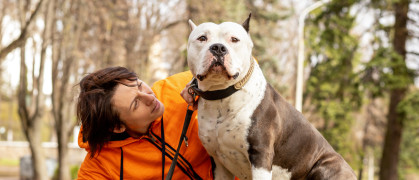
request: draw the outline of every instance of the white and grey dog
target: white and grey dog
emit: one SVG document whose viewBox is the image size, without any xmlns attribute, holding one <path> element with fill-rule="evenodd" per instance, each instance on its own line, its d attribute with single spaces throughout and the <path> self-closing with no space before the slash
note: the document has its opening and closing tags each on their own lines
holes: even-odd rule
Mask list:
<svg viewBox="0 0 419 180">
<path fill-rule="evenodd" d="M 251 179 L 356 179 L 354 172 L 341 156 L 337 153 L 333 149 L 318 131 L 304 118 L 302 114 L 284 100 L 266 81 L 258 64 L 252 56 L 253 44 L 248 32 L 249 28 L 250 14 L 248 19 L 242 25 L 231 22 L 225 22 L 220 24 L 204 23 L 196 26 L 190 19 L 189 23 L 192 30 L 189 37 L 188 46 L 188 64 L 191 71 L 196 80 L 191 86 L 200 97 L 198 105 L 199 136 L 208 153 L 213 157 L 215 164 L 214 175 L 216 180 L 234 179 L 234 175 L 242 180 Z"/>
</svg>

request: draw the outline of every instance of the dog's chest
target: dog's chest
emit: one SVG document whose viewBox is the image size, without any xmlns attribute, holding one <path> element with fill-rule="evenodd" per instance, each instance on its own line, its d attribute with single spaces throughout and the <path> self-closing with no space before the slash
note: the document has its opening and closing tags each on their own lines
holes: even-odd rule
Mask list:
<svg viewBox="0 0 419 180">
<path fill-rule="evenodd" d="M 229 148 L 239 152 L 227 152 L 227 155 L 236 153 L 245 154 L 247 153 L 248 144 L 246 139 L 248 130 L 250 126 L 251 122 L 249 112 L 244 109 L 250 109 L 245 106 L 246 108 L 241 109 L 230 105 L 223 100 L 224 101 L 210 102 L 204 102 L 198 106 L 205 108 L 205 111 L 198 112 L 199 126 L 199 135 L 203 144 L 211 155 L 215 155 L 226 152 L 222 151 L 225 146 Z"/>
<path fill-rule="evenodd" d="M 242 90 L 238 91 L 229 97 L 221 100 L 211 101 L 200 99 L 198 107 L 199 135 L 202 142 L 208 153 L 232 172 L 240 177 L 248 177 L 250 172 L 250 163 L 248 153 L 249 144 L 247 140 L 248 132 L 251 127 L 251 117 L 254 111 L 261 101 L 263 99 L 266 86 L 266 82 L 261 72 L 256 70 Z"/>
</svg>

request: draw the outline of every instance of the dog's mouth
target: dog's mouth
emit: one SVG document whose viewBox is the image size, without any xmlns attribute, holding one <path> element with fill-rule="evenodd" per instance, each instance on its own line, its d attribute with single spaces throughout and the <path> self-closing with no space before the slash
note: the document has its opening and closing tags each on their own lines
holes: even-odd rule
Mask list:
<svg viewBox="0 0 419 180">
<path fill-rule="evenodd" d="M 205 72 L 201 74 L 197 74 L 197 76 L 196 76 L 198 80 L 203 81 L 207 76 L 207 75 L 211 73 L 216 74 L 222 74 L 226 76 L 229 80 L 233 78 L 234 79 L 236 79 L 239 75 L 239 73 L 238 72 L 232 75 L 230 74 L 224 64 L 224 58 L 222 57 L 217 57 L 216 59 L 215 57 L 211 63 L 211 64 Z"/>
</svg>

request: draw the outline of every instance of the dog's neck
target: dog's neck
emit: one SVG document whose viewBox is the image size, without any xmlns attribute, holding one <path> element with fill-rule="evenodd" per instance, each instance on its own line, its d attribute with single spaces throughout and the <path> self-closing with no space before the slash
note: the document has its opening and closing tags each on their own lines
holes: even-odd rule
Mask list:
<svg viewBox="0 0 419 180">
<path fill-rule="evenodd" d="M 191 84 L 191 89 L 199 96 L 207 100 L 217 100 L 226 98 L 233 94 L 242 88 L 247 82 L 250 78 L 253 72 L 254 68 L 254 61 L 256 61 L 252 58 L 254 57 L 250 58 L 251 64 L 247 73 L 241 80 L 233 85 L 230 86 L 225 89 L 218 90 L 212 91 L 203 91 L 199 89 L 197 79 L 194 78 L 194 79 Z"/>
</svg>

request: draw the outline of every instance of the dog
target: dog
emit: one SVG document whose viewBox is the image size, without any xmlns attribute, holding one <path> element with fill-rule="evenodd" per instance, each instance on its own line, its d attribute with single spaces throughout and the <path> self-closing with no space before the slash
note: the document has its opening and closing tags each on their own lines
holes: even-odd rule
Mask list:
<svg viewBox="0 0 419 180">
<path fill-rule="evenodd" d="M 209 22 L 203 23 L 197 26 L 189 19 L 189 25 L 191 29 L 187 47 L 187 60 L 189 68 L 195 79 L 190 86 L 199 95 L 198 112 L 199 136 L 203 145 L 215 162 L 214 175 L 215 180 L 232 180 L 236 176 L 242 180 L 255 179 L 356 179 L 355 173 L 343 158 L 338 154 L 318 131 L 305 119 L 303 115 L 281 97 L 266 80 L 257 62 L 252 55 L 253 43 L 249 34 L 249 25 L 251 14 L 242 25 L 231 22 L 216 24 Z"/>
</svg>

